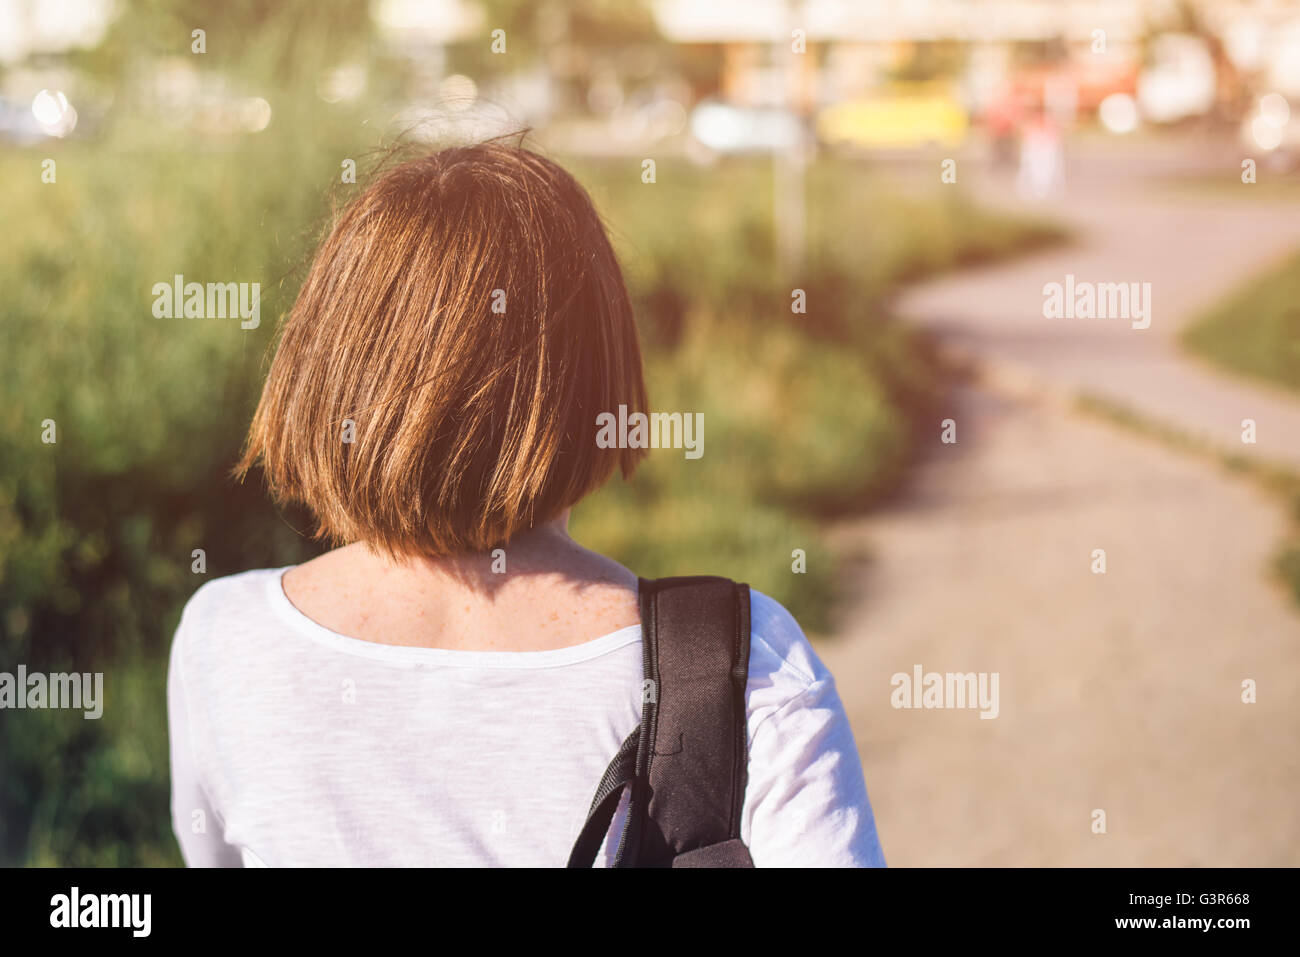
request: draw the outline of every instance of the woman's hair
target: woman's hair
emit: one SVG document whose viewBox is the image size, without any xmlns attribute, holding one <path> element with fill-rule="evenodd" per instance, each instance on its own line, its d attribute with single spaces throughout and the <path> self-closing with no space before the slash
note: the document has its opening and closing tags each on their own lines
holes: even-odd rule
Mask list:
<svg viewBox="0 0 1300 957">
<path fill-rule="evenodd" d="M 316 256 L 284 328 L 236 475 L 243 476 L 259 460 L 276 500 L 302 502 L 316 515 L 321 539 L 367 543 L 391 555 L 433 555 L 485 550 L 556 516 L 607 480 L 617 466 L 628 477 L 645 450 L 597 447 L 596 415 L 627 406 L 629 413 L 647 408 L 641 360 L 629 295 L 602 223 L 585 190 L 557 164 L 526 149 L 494 143 L 444 150 L 391 168 L 344 208 Z"/>
</svg>

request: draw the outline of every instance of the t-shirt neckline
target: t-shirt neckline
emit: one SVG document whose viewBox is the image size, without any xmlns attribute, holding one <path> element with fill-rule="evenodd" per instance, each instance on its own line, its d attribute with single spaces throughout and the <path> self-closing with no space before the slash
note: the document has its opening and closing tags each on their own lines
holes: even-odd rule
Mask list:
<svg viewBox="0 0 1300 957">
<path fill-rule="evenodd" d="M 631 625 L 575 645 L 539 651 L 485 651 L 420 647 L 385 644 L 348 636 L 332 630 L 310 618 L 293 604 L 284 591 L 282 578 L 292 565 L 270 570 L 267 581 L 268 598 L 275 613 L 297 633 L 314 641 L 342 652 L 369 658 L 397 662 L 477 668 L 531 669 L 557 667 L 594 659 L 641 640 L 641 624 Z"/>
</svg>

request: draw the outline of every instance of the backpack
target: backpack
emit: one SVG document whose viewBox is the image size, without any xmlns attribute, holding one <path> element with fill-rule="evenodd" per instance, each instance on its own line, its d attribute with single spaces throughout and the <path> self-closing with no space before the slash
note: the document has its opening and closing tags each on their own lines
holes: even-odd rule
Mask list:
<svg viewBox="0 0 1300 957">
<path fill-rule="evenodd" d="M 622 744 L 600 780 L 585 823 L 573 847 L 567 866 L 590 868 L 607 833 L 625 788 L 630 788 L 628 811 L 613 867 L 754 867 L 747 846 L 739 839 L 748 763 L 745 689 L 748 675 L 750 639 L 749 587 L 721 577 L 697 576 L 638 581 L 643 638 L 643 713 L 641 723 Z"/>
</svg>

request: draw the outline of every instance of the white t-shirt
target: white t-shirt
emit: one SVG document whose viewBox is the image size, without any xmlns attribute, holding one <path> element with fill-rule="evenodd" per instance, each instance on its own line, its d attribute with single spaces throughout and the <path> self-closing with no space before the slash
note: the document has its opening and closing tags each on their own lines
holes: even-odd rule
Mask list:
<svg viewBox="0 0 1300 957">
<path fill-rule="evenodd" d="M 640 626 L 632 626 L 579 645 L 538 652 L 484 652 L 385 645 L 336 634 L 300 613 L 284 595 L 279 568 L 214 579 L 187 603 L 172 646 L 168 686 L 174 831 L 189 866 L 564 866 L 603 771 L 641 716 L 642 652 Z M 791 616 L 775 601 L 751 589 L 751 649 L 747 696 L 749 770 L 741 832 L 757 866 L 865 866 L 884 864 L 851 730 L 831 678 Z M 610 864 L 617 840 L 602 849 L 596 865 Z M 610 832 L 621 829 L 621 810 Z"/>
</svg>

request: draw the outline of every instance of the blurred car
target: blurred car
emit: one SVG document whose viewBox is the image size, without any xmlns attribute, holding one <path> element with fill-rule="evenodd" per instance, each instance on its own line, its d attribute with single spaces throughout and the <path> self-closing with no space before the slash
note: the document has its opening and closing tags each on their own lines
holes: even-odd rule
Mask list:
<svg viewBox="0 0 1300 957">
<path fill-rule="evenodd" d="M 902 149 L 932 146 L 956 147 L 964 140 L 969 124 L 967 112 L 946 85 L 930 85 L 891 86 L 878 95 L 825 107 L 817 116 L 816 129 L 819 139 L 828 146 L 868 149 Z"/>
<path fill-rule="evenodd" d="M 1203 38 L 1188 34 L 1164 34 L 1155 38 L 1151 48 L 1149 62 L 1140 72 L 1136 91 L 1138 104 L 1145 119 L 1158 123 L 1171 123 L 1210 112 L 1216 101 L 1216 70 L 1212 56 Z"/>
<path fill-rule="evenodd" d="M 713 152 L 721 154 L 769 152 L 785 152 L 804 146 L 808 137 L 799 118 L 791 111 L 768 107 L 741 107 L 714 100 L 704 100 L 695 107 L 690 116 L 689 127 L 691 135 L 697 142 Z"/>
</svg>

